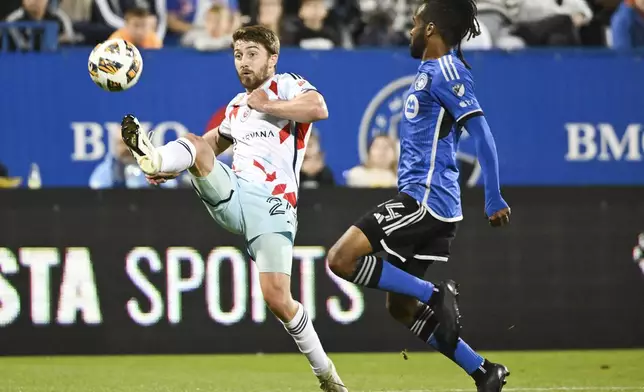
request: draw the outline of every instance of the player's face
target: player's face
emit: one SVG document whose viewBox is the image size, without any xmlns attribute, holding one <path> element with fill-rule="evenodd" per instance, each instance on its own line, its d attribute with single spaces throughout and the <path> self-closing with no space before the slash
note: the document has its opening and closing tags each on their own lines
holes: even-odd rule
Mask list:
<svg viewBox="0 0 644 392">
<path fill-rule="evenodd" d="M 255 89 L 267 80 L 273 74 L 277 59 L 277 55 L 270 55 L 266 49 L 261 44 L 254 42 L 238 41 L 234 43 L 234 53 L 235 65 L 240 81 L 245 88 L 249 90 Z"/>
<path fill-rule="evenodd" d="M 419 16 L 422 11 L 424 6 L 421 6 L 416 14 L 413 19 L 414 24 L 412 29 L 410 32 L 411 41 L 410 39 L 410 53 L 413 58 L 418 59 L 422 59 L 425 49 L 426 44 L 425 39 L 425 35 L 426 29 L 424 24 Z"/>
</svg>

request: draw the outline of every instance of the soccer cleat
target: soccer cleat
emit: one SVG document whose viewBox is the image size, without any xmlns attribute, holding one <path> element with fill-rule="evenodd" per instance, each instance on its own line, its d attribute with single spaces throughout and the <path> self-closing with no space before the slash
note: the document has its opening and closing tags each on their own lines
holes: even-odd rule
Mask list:
<svg viewBox="0 0 644 392">
<path fill-rule="evenodd" d="M 132 153 L 142 171 L 149 175 L 157 174 L 161 168 L 161 156 L 151 142 L 148 136 L 143 133 L 140 128 L 140 124 L 138 120 L 135 116 L 128 114 L 123 119 L 121 125 L 121 133 L 122 139 Z"/>
<path fill-rule="evenodd" d="M 476 384 L 478 392 L 500 392 L 506 383 L 506 377 L 510 376 L 509 370 L 504 366 L 500 364 L 490 363 L 488 362 L 484 367 L 485 374 Z"/>
<path fill-rule="evenodd" d="M 434 335 L 439 344 L 449 350 L 455 350 L 458 342 L 461 327 L 460 322 L 460 314 L 457 301 L 458 293 L 458 286 L 453 280 L 448 280 L 437 284 L 439 290 L 438 294 L 439 296 L 432 306 L 439 322 Z"/>
<path fill-rule="evenodd" d="M 317 376 L 320 382 L 320 390 L 327 392 L 348 392 L 348 389 L 344 385 L 338 374 L 333 362 L 329 358 L 329 363 L 330 365 L 329 370 L 321 375 Z"/>
</svg>

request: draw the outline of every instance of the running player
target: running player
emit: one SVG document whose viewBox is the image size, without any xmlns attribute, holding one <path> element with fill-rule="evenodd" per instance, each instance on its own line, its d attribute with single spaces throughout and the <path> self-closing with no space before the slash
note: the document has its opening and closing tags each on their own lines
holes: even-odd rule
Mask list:
<svg viewBox="0 0 644 392">
<path fill-rule="evenodd" d="M 463 58 L 460 46 L 462 40 L 479 34 L 475 0 L 425 0 L 415 13 L 410 46 L 412 58 L 422 59 L 415 81 L 407 93 L 400 129 L 401 153 L 398 175 L 398 195 L 368 213 L 349 229 L 329 251 L 328 263 L 335 274 L 359 285 L 387 291 L 387 306 L 390 314 L 418 337 L 450 358 L 472 376 L 479 391 L 496 392 L 501 390 L 509 373 L 505 366 L 489 362 L 476 353 L 460 337 L 460 318 L 457 301 L 457 285 L 452 281 L 433 284 L 422 279 L 431 262 L 447 262 L 458 223 L 462 218 L 456 152 L 463 127 L 475 138 L 485 184 L 485 211 L 491 225 L 495 227 L 509 223 L 510 210 L 500 193 L 496 147 L 489 127 L 474 93 L 474 84 L 468 67 Z M 386 260 L 375 255 L 382 251 L 388 255 Z"/>
<path fill-rule="evenodd" d="M 122 123 L 122 137 L 150 181 L 155 184 L 162 183 L 189 169 L 195 190 L 216 222 L 229 231 L 245 236 L 249 253 L 257 264 L 263 296 L 269 308 L 284 325 L 302 353 L 306 355 L 323 391 L 347 391 L 321 344 L 317 334 L 302 305 L 292 298 L 290 289 L 293 243 L 297 228 L 296 214 L 299 174 L 312 122 L 328 118 L 327 107 L 321 94 L 306 80 L 295 74 L 276 74 L 280 43 L 275 33 L 265 27 L 253 26 L 239 29 L 233 35 L 234 63 L 240 80 L 246 92 L 238 94 L 228 105 L 225 118 L 219 127 L 200 137 L 191 133 L 156 149 L 140 129 L 138 120 L 132 115 L 126 116 Z M 232 169 L 217 160 L 216 156 L 233 145 L 233 160 Z"/>
</svg>

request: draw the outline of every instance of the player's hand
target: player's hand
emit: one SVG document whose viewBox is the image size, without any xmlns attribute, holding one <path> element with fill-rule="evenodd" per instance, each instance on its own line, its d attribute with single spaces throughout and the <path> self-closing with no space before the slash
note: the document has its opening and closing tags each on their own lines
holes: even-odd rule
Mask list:
<svg viewBox="0 0 644 392">
<path fill-rule="evenodd" d="M 488 217 L 489 224 L 493 227 L 500 227 L 506 225 L 510 223 L 510 219 L 511 211 L 509 207 L 506 207 L 496 212 Z"/>
<path fill-rule="evenodd" d="M 154 175 L 146 175 L 146 178 L 147 182 L 153 185 L 160 185 L 166 182 L 179 176 L 181 174 L 179 173 L 165 173 L 161 172 L 163 173 L 158 173 Z"/>
<path fill-rule="evenodd" d="M 255 89 L 248 97 L 247 104 L 250 108 L 260 112 L 264 112 L 266 104 L 269 102 L 268 94 L 262 89 Z"/>
</svg>

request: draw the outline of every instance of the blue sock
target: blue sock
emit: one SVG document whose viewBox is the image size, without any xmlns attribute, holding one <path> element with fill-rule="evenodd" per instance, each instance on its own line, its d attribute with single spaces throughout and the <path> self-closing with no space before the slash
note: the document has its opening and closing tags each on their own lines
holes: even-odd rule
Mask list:
<svg viewBox="0 0 644 392">
<path fill-rule="evenodd" d="M 418 278 L 394 266 L 390 263 L 382 259 L 375 256 L 366 256 L 360 259 L 353 277 L 349 280 L 359 285 L 376 288 L 389 292 L 410 296 L 415 298 L 424 303 L 428 303 L 435 290 L 433 284 L 424 280 Z"/>
<path fill-rule="evenodd" d="M 456 349 L 453 353 L 442 351 L 433 335 L 429 339 L 428 343 L 460 366 L 467 374 L 471 375 L 484 364 L 484 359 L 469 346 L 469 345 L 459 338 Z"/>
</svg>

